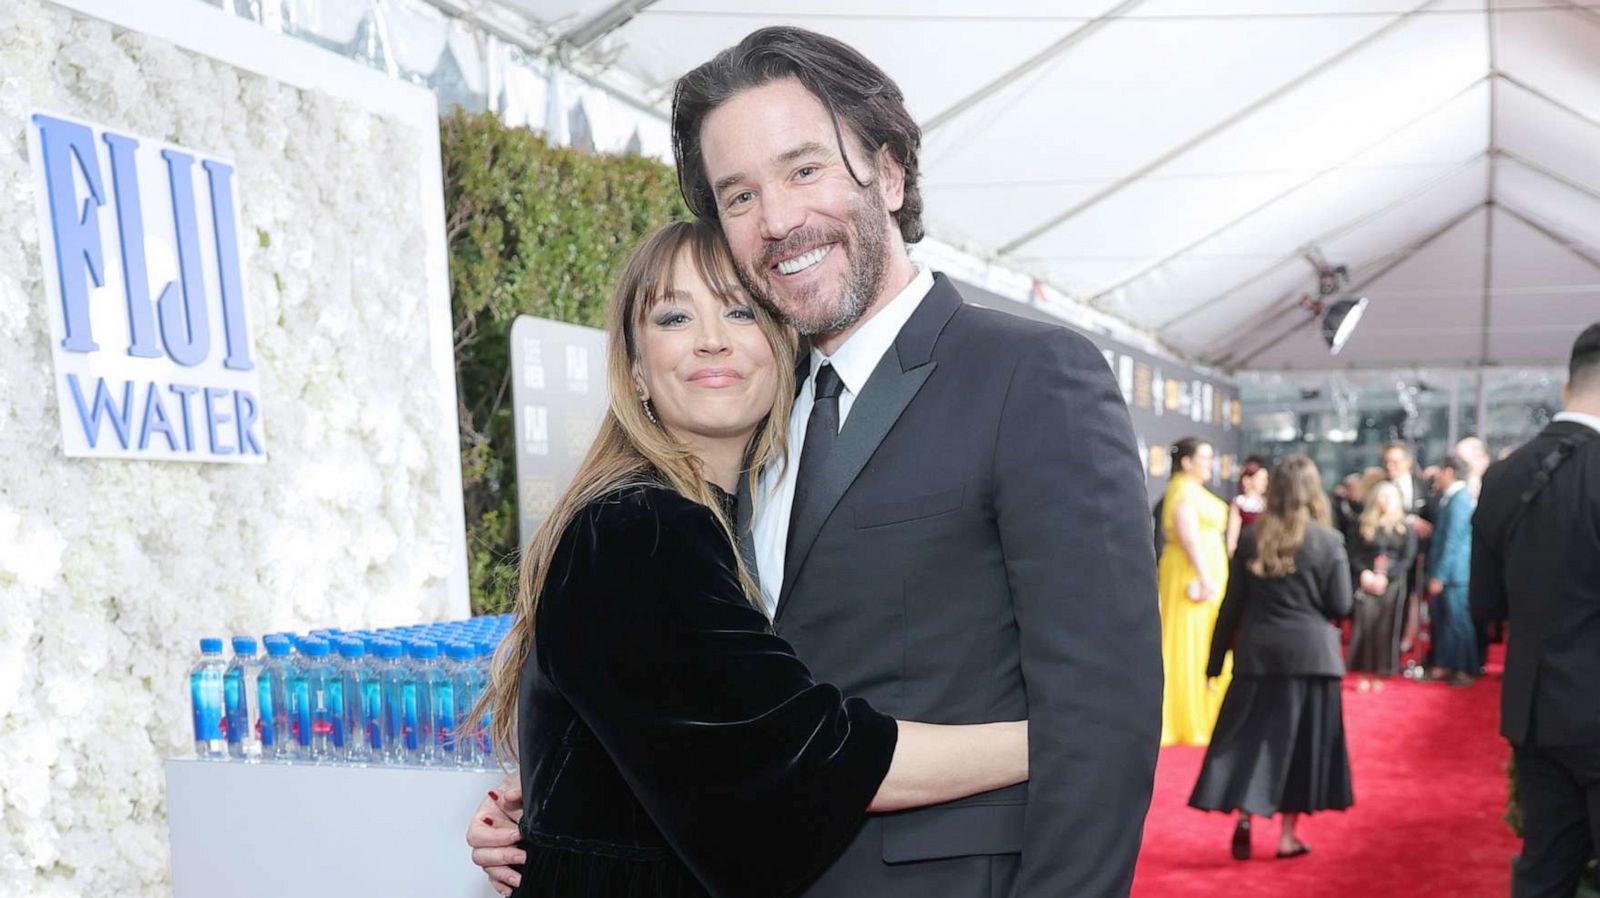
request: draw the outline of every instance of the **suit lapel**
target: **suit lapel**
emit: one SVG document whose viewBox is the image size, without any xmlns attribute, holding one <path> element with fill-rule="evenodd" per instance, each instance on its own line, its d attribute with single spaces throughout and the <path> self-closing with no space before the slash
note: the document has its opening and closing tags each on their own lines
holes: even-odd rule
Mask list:
<svg viewBox="0 0 1600 898">
<path fill-rule="evenodd" d="M 786 557 L 782 591 L 776 617 L 783 616 L 794 582 L 820 532 L 842 498 L 911 401 L 938 365 L 930 359 L 938 336 L 961 303 L 960 295 L 943 275 L 935 275 L 935 285 L 910 318 L 853 403 L 832 452 L 815 485 L 813 500 L 794 523 L 793 538 Z"/>
</svg>

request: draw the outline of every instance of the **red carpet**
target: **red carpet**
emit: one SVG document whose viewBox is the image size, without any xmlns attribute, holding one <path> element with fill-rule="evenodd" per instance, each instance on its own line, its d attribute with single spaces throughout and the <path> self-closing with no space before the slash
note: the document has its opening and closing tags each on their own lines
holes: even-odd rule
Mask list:
<svg viewBox="0 0 1600 898">
<path fill-rule="evenodd" d="M 1287 861 L 1274 860 L 1279 819 L 1254 819 L 1253 861 L 1235 863 L 1228 853 L 1234 817 L 1190 809 L 1186 803 L 1203 758 L 1203 748 L 1175 747 L 1163 750 L 1132 894 L 1136 898 L 1281 898 L 1428 898 L 1504 898 L 1509 895 L 1510 861 L 1521 845 L 1503 821 L 1509 748 L 1497 734 L 1499 677 L 1487 675 L 1468 688 L 1393 678 L 1382 693 L 1357 693 L 1353 679 L 1346 679 L 1343 698 L 1356 804 L 1348 811 L 1303 818 L 1296 833 L 1314 849 L 1310 855 Z"/>
</svg>

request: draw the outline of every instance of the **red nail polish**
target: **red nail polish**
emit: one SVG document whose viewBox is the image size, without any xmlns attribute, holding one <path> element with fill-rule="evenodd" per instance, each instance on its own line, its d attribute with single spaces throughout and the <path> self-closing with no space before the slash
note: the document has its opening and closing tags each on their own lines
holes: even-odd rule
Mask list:
<svg viewBox="0 0 1600 898">
<path fill-rule="evenodd" d="M 491 818 L 487 817 L 483 817 L 483 822 L 488 825 L 493 826 L 495 822 Z"/>
<path fill-rule="evenodd" d="M 500 797 L 496 791 L 492 790 L 487 792 L 491 800 L 498 801 Z"/>
</svg>

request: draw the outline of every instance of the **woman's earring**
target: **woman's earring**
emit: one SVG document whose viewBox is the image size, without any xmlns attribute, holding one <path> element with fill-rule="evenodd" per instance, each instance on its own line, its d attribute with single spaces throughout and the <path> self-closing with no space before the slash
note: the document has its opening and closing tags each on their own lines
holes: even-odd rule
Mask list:
<svg viewBox="0 0 1600 898">
<path fill-rule="evenodd" d="M 659 425 L 659 421 L 650 401 L 647 399 L 641 399 L 644 412 L 651 423 Z"/>
</svg>

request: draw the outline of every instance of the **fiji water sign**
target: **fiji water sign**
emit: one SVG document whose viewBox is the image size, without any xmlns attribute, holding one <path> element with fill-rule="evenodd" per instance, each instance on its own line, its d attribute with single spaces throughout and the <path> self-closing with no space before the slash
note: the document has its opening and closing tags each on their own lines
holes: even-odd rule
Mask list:
<svg viewBox="0 0 1600 898">
<path fill-rule="evenodd" d="M 67 456 L 259 464 L 265 457 L 259 385 L 242 290 L 233 165 L 191 150 L 52 115 L 34 114 L 27 134 L 40 189 L 39 212 L 59 412 Z"/>
</svg>

